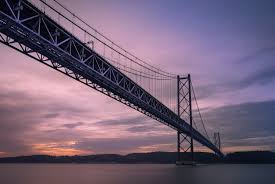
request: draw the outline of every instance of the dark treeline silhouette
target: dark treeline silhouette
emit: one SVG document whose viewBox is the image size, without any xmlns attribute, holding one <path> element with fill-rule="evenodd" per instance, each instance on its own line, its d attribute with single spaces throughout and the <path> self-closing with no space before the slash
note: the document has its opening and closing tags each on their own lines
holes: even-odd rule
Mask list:
<svg viewBox="0 0 275 184">
<path fill-rule="evenodd" d="M 151 153 L 134 153 L 126 155 L 108 154 L 93 155 L 83 156 L 60 156 L 38 155 L 26 156 L 10 157 L 0 158 L 0 163 L 123 163 L 127 164 L 144 163 L 167 164 L 175 163 L 177 159 L 177 152 L 153 152 Z M 252 151 L 250 152 L 238 152 L 227 154 L 224 158 L 220 158 L 214 154 L 210 153 L 206 153 L 200 152 L 195 153 L 195 158 L 198 163 L 221 163 L 244 164 L 250 164 L 271 163 L 275 163 L 275 153 L 267 151 Z M 190 153 L 182 153 L 182 160 L 190 160 L 191 156 Z"/>
</svg>

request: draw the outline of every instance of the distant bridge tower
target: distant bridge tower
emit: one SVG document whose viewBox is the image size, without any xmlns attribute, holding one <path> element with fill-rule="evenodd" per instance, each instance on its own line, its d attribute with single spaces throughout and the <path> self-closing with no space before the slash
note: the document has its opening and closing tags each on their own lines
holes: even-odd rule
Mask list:
<svg viewBox="0 0 275 184">
<path fill-rule="evenodd" d="M 194 162 L 194 155 L 193 134 L 193 127 L 192 106 L 192 96 L 191 77 L 189 73 L 187 77 L 185 77 L 177 76 L 177 110 L 178 116 L 188 122 L 190 126 L 189 125 L 191 135 L 186 134 L 186 133 L 179 130 L 177 132 L 177 151 L 178 155 L 177 162 L 180 165 L 188 163 L 189 164 L 188 162 L 184 163 L 181 155 L 181 151 L 186 152 L 190 151 L 191 155 L 191 164 L 195 163 Z"/>
<path fill-rule="evenodd" d="M 215 132 L 214 135 L 214 144 L 221 152 L 221 146 L 220 133 L 219 132 Z"/>
</svg>

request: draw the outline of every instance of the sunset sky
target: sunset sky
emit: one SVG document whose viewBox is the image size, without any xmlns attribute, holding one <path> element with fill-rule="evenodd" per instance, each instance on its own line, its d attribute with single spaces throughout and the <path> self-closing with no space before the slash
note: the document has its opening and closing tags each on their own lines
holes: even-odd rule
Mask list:
<svg viewBox="0 0 275 184">
<path fill-rule="evenodd" d="M 59 0 L 65 5 L 101 32 L 129 51 L 158 67 L 175 74 L 184 74 L 191 73 L 194 85 L 199 99 L 199 103 L 203 109 L 202 114 L 210 137 L 216 131 L 220 132 L 223 151 L 228 152 L 243 150 L 275 150 L 275 2 L 271 0 L 208 0 L 184 0 L 180 1 L 150 0 L 77 0 Z M 111 153 L 126 154 L 132 152 L 167 151 L 176 151 L 176 132 L 156 121 L 151 119 L 104 95 L 55 71 L 12 49 L 0 44 L 1 63 L 0 92 L 0 157 L 5 156 L 40 154 L 65 155 Z M 205 150 L 199 144 L 195 150 Z"/>
</svg>

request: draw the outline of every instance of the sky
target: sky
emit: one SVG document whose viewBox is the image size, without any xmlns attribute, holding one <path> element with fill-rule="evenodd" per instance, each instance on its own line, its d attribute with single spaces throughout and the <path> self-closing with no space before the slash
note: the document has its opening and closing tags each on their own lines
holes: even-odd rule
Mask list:
<svg viewBox="0 0 275 184">
<path fill-rule="evenodd" d="M 158 67 L 175 74 L 191 74 L 194 86 L 197 93 L 199 104 L 202 108 L 202 115 L 210 136 L 215 132 L 221 132 L 222 150 L 226 153 L 243 150 L 275 150 L 275 20 L 275 3 L 271 0 L 262 1 L 258 0 L 191 0 L 173 1 L 155 0 L 135 0 L 131 1 L 121 0 L 81 0 L 77 1 L 69 0 L 60 1 L 91 25 L 123 47 L 141 58 Z M 176 132 L 162 124 L 145 116 L 126 106 L 33 60 L 0 43 L 1 62 L 0 93 L 0 157 L 7 156 L 38 154 L 65 155 L 81 155 L 107 153 L 127 154 L 133 152 L 168 151 L 176 151 Z M 197 143 L 195 150 L 202 151 L 208 150 Z"/>
</svg>

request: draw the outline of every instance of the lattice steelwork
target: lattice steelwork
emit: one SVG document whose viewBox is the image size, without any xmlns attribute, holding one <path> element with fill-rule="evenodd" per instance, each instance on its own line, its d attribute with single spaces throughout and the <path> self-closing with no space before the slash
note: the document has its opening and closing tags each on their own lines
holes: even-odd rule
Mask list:
<svg viewBox="0 0 275 184">
<path fill-rule="evenodd" d="M 193 138 L 193 134 L 192 132 L 194 131 L 193 127 L 192 106 L 192 96 L 191 77 L 189 73 L 187 77 L 183 77 L 177 76 L 177 89 L 178 93 L 177 97 L 178 105 L 178 116 L 184 120 L 184 121 L 189 123 L 190 127 L 191 136 L 188 136 L 180 131 L 177 132 L 177 144 L 178 150 L 177 148 L 178 154 L 178 162 L 182 161 L 181 160 L 181 151 L 186 152 L 190 151 L 191 153 L 191 160 L 193 163 L 194 159 Z M 186 143 L 188 144 L 186 146 L 185 142 Z"/>
<path fill-rule="evenodd" d="M 215 132 L 214 135 L 214 145 L 221 151 L 222 150 L 221 147 L 220 133 L 219 132 Z"/>
<path fill-rule="evenodd" d="M 107 95 L 136 110 L 141 112 L 150 117 L 173 128 L 190 137 L 191 136 L 200 143 L 208 147 L 216 153 L 221 156 L 223 155 L 218 148 L 207 139 L 199 132 L 194 129 L 190 128 L 190 125 L 157 99 L 128 77 L 88 46 L 40 10 L 31 3 L 25 0 L 0 0 L 0 41 L 4 44 L 64 74 Z"/>
</svg>

